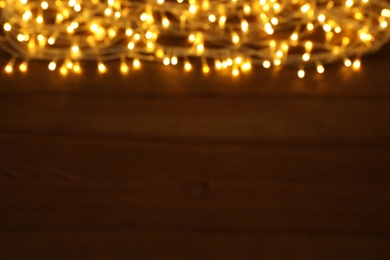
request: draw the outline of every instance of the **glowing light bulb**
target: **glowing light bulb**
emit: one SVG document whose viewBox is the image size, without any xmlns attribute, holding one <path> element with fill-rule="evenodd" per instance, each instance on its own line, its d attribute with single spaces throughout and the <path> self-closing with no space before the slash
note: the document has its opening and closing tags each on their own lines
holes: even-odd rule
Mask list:
<svg viewBox="0 0 390 260">
<path fill-rule="evenodd" d="M 194 34 L 190 34 L 188 38 L 190 42 L 194 42 L 195 40 L 195 35 Z"/>
<path fill-rule="evenodd" d="M 122 74 L 128 74 L 129 70 L 129 67 L 125 61 L 122 61 L 121 63 L 120 70 Z"/>
<path fill-rule="evenodd" d="M 361 63 L 360 59 L 356 59 L 353 63 L 352 65 L 353 69 L 357 70 L 360 69 L 361 65 Z"/>
<path fill-rule="evenodd" d="M 303 78 L 305 77 L 305 71 L 302 69 L 301 68 L 298 72 L 298 77 L 302 79 Z"/>
<path fill-rule="evenodd" d="M 128 36 L 132 36 L 133 34 L 133 30 L 131 29 L 126 29 L 125 33 L 127 37 Z"/>
<path fill-rule="evenodd" d="M 214 14 L 210 14 L 208 18 L 211 23 L 217 22 L 216 21 L 216 16 Z"/>
<path fill-rule="evenodd" d="M 12 73 L 13 71 L 13 66 L 10 62 L 9 65 L 8 63 L 4 69 L 4 71 L 8 74 Z"/>
<path fill-rule="evenodd" d="M 80 4 L 76 4 L 74 7 L 74 9 L 76 12 L 80 12 L 81 10 L 81 5 Z"/>
<path fill-rule="evenodd" d="M 351 60 L 350 60 L 346 58 L 345 60 L 344 58 L 344 64 L 346 67 L 350 67 L 352 64 Z"/>
<path fill-rule="evenodd" d="M 73 45 L 75 46 L 72 46 L 71 51 L 74 53 L 78 53 L 80 50 L 78 46 L 77 45 Z"/>
<path fill-rule="evenodd" d="M 43 22 L 43 17 L 40 15 L 38 15 L 36 19 L 36 21 L 38 24 L 42 24 Z"/>
<path fill-rule="evenodd" d="M 235 33 L 233 33 L 232 36 L 232 41 L 234 44 L 238 44 L 240 40 L 240 37 Z"/>
<path fill-rule="evenodd" d="M 318 17 L 318 21 L 322 23 L 323 22 L 326 20 L 326 16 L 324 14 L 320 14 Z"/>
<path fill-rule="evenodd" d="M 167 66 L 168 65 L 170 64 L 170 60 L 169 57 L 165 57 L 163 61 L 163 64 Z"/>
<path fill-rule="evenodd" d="M 185 71 L 187 71 L 187 72 L 191 70 L 192 68 L 192 66 L 189 61 L 186 61 L 184 67 Z"/>
<path fill-rule="evenodd" d="M 308 52 L 312 50 L 313 46 L 313 43 L 310 41 L 306 41 L 305 44 L 305 48 L 307 52 L 308 50 Z"/>
<path fill-rule="evenodd" d="M 302 6 L 301 7 L 301 12 L 307 13 L 310 9 L 310 4 L 306 4 Z"/>
<path fill-rule="evenodd" d="M 140 61 L 138 60 L 140 59 L 135 58 L 133 61 L 133 65 L 135 69 L 140 69 L 141 65 Z"/>
<path fill-rule="evenodd" d="M 48 67 L 50 71 L 54 71 L 56 68 L 56 62 L 53 61 L 49 63 Z"/>
<path fill-rule="evenodd" d="M 236 77 L 237 76 L 239 75 L 239 70 L 236 68 L 235 67 L 232 71 L 232 75 Z"/>
<path fill-rule="evenodd" d="M 263 67 L 267 69 L 271 67 L 271 65 L 270 61 L 266 60 L 263 62 Z"/>
<path fill-rule="evenodd" d="M 309 53 L 305 53 L 304 55 L 303 53 L 302 59 L 305 61 L 309 61 L 310 58 L 310 54 Z"/>
<path fill-rule="evenodd" d="M 64 66 L 63 65 L 60 69 L 60 73 L 62 76 L 66 76 L 68 73 L 68 69 Z"/>
<path fill-rule="evenodd" d="M 77 62 L 75 63 L 74 63 L 73 67 L 73 71 L 78 74 L 82 73 L 81 72 L 81 67 L 79 63 Z"/>
<path fill-rule="evenodd" d="M 388 18 L 390 18 L 390 9 L 383 9 L 381 12 L 381 16 Z"/>
<path fill-rule="evenodd" d="M 22 18 L 24 22 L 26 22 L 31 19 L 32 15 L 32 12 L 30 10 L 26 10 L 23 14 Z"/>
<path fill-rule="evenodd" d="M 64 64 L 65 65 L 67 69 L 72 69 L 73 67 L 73 62 L 71 60 L 67 60 Z"/>
<path fill-rule="evenodd" d="M 248 61 L 244 62 L 241 66 L 241 70 L 245 72 L 247 72 L 251 70 L 252 66 L 252 64 Z"/>
<path fill-rule="evenodd" d="M 26 72 L 28 68 L 28 63 L 26 62 L 22 62 L 19 66 L 19 70 L 22 72 Z"/>
<path fill-rule="evenodd" d="M 190 13 L 195 14 L 197 11 L 197 7 L 194 5 L 190 5 L 189 9 Z"/>
<path fill-rule="evenodd" d="M 162 23 L 163 27 L 167 28 L 168 27 L 169 27 L 170 22 L 169 21 L 166 17 L 164 19 L 163 17 Z"/>
<path fill-rule="evenodd" d="M 107 72 L 105 71 L 107 70 L 105 65 L 103 64 L 105 63 L 99 62 L 98 65 L 98 69 L 99 73 L 103 74 L 103 73 Z"/>
<path fill-rule="evenodd" d="M 208 74 L 210 71 L 210 69 L 208 65 L 206 64 L 205 63 L 202 67 L 202 70 L 204 74 Z"/>
<path fill-rule="evenodd" d="M 175 56 L 173 56 L 170 61 L 172 65 L 177 65 L 178 61 L 178 58 Z"/>
<path fill-rule="evenodd" d="M 330 32 L 331 30 L 331 26 L 329 24 L 325 24 L 323 27 L 324 31 L 326 32 Z"/>
<path fill-rule="evenodd" d="M 245 6 L 244 4 L 244 9 L 243 10 L 245 15 L 249 15 L 251 12 L 251 7 L 250 6 L 246 4 Z"/>
<path fill-rule="evenodd" d="M 317 72 L 320 74 L 324 73 L 325 70 L 323 66 L 322 65 L 318 65 L 317 68 Z"/>
<path fill-rule="evenodd" d="M 198 56 L 199 55 L 204 51 L 204 47 L 203 43 L 199 43 L 196 48 L 197 52 Z"/>
<path fill-rule="evenodd" d="M 55 42 L 55 38 L 51 37 L 48 39 L 48 44 L 51 45 L 53 45 Z"/>
<path fill-rule="evenodd" d="M 244 19 L 241 23 L 241 29 L 243 32 L 247 32 L 249 27 L 249 25 L 247 21 L 245 20 Z"/>
<path fill-rule="evenodd" d="M 291 36 L 291 40 L 293 41 L 297 41 L 298 39 L 298 33 L 294 32 Z"/>
<path fill-rule="evenodd" d="M 23 42 L 25 40 L 25 36 L 22 34 L 18 34 L 17 36 L 17 40 L 21 42 Z"/>
<path fill-rule="evenodd" d="M 47 2 L 45 1 L 44 0 L 41 4 L 41 8 L 44 10 L 47 10 L 49 6 Z"/>
<path fill-rule="evenodd" d="M 127 46 L 129 48 L 127 49 L 133 50 L 135 46 L 134 42 L 129 42 Z"/>
<path fill-rule="evenodd" d="M 7 23 L 4 23 L 3 27 L 5 31 L 9 32 L 10 30 L 11 32 L 12 27 L 10 23 L 6 22 Z"/>
<path fill-rule="evenodd" d="M 219 60 L 215 60 L 215 68 L 218 70 L 222 69 L 222 62 Z"/>
</svg>

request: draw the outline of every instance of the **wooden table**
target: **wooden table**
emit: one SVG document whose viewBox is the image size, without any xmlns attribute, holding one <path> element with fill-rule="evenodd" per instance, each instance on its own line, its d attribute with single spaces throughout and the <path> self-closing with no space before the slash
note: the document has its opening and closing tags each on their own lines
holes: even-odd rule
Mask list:
<svg viewBox="0 0 390 260">
<path fill-rule="evenodd" d="M 83 74 L 63 76 L 48 72 L 46 64 L 33 61 L 27 74 L 0 74 L 0 259 L 308 259 L 390 259 L 390 45 L 378 54 L 365 58 L 360 72 L 345 68 L 338 64 L 329 66 L 324 76 L 309 72 L 304 80 L 297 79 L 296 70 L 267 71 L 258 67 L 249 74 L 234 78 L 228 73 L 215 73 L 205 76 L 196 70 L 185 74 L 181 68 L 149 64 L 125 77 L 120 75 L 116 63 L 110 65 L 108 75 L 97 75 L 95 64 L 85 64 Z M 2 55 L 1 68 L 8 61 Z"/>
</svg>

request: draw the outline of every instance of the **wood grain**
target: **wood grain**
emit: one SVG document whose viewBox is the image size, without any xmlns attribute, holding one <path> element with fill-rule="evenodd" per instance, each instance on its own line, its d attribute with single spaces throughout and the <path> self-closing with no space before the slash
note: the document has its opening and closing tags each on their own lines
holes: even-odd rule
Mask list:
<svg viewBox="0 0 390 260">
<path fill-rule="evenodd" d="M 323 76 L 313 75 L 303 80 L 296 79 L 295 71 L 254 72 L 234 81 L 227 75 L 212 74 L 204 77 L 196 72 L 185 74 L 177 69 L 144 64 L 144 69 L 125 78 L 115 73 L 117 64 L 111 64 L 109 76 L 97 76 L 92 64 L 87 63 L 82 76 L 72 75 L 66 78 L 46 72 L 44 64 L 35 62 L 28 74 L 0 75 L 0 259 L 390 259 L 390 253 L 390 107 L 389 68 L 390 50 L 388 46 L 378 54 L 364 59 L 362 71 L 355 72 L 343 70 L 337 65 L 331 66 Z"/>
</svg>

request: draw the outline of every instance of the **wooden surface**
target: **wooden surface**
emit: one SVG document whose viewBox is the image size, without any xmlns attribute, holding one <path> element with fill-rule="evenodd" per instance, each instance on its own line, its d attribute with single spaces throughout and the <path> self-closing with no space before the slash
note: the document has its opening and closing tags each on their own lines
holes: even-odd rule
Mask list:
<svg viewBox="0 0 390 260">
<path fill-rule="evenodd" d="M 142 69 L 124 78 L 117 73 L 117 64 L 112 64 L 106 76 L 96 75 L 94 64 L 87 64 L 82 75 L 73 75 L 63 78 L 56 73 L 49 73 L 43 63 L 32 63 L 28 74 L 0 75 L 0 259 L 311 259 L 390 259 L 390 45 L 377 54 L 363 59 L 362 71 L 356 72 L 332 64 L 322 76 L 310 73 L 304 80 L 297 79 L 295 70 L 267 71 L 259 69 L 237 79 L 216 73 L 204 76 L 194 71 L 186 75 L 181 69 L 145 63 Z M 1 66 L 8 62 L 2 55 Z"/>
</svg>

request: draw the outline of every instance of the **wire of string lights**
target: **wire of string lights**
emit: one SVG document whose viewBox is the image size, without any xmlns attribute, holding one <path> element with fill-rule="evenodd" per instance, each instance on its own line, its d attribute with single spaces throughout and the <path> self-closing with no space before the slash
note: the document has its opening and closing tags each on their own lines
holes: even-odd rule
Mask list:
<svg viewBox="0 0 390 260">
<path fill-rule="evenodd" d="M 299 78 L 305 77 L 305 68 L 313 67 L 320 73 L 324 72 L 324 64 L 340 60 L 348 67 L 359 69 L 361 56 L 378 50 L 390 37 L 389 23 L 390 17 L 390 4 L 388 0 L 337 0 L 333 1 L 317 0 L 131 0 L 109 0 L 105 1 L 93 0 L 46 0 L 42 1 L 24 0 L 0 0 L 0 48 L 12 57 L 4 69 L 6 73 L 12 73 L 16 64 L 22 72 L 27 71 L 29 60 L 47 60 L 49 70 L 58 70 L 64 75 L 71 71 L 81 73 L 80 61 L 96 61 L 98 72 L 106 73 L 106 62 L 121 59 L 120 71 L 125 74 L 131 69 L 139 69 L 142 61 L 158 61 L 165 65 L 182 65 L 185 71 L 191 70 L 195 59 L 200 60 L 203 72 L 208 73 L 213 66 L 216 70 L 229 69 L 234 77 L 251 69 L 253 64 L 269 68 L 273 66 L 288 66 L 297 68 Z"/>
</svg>

